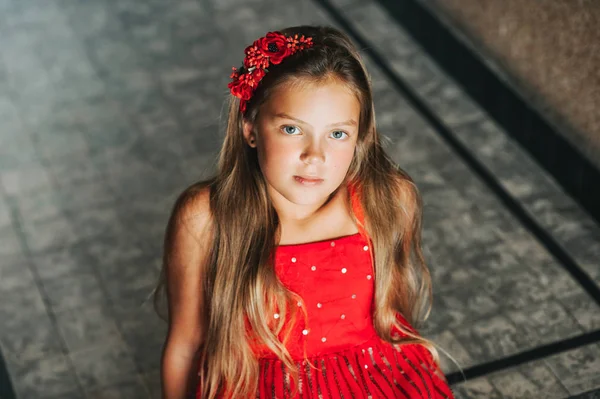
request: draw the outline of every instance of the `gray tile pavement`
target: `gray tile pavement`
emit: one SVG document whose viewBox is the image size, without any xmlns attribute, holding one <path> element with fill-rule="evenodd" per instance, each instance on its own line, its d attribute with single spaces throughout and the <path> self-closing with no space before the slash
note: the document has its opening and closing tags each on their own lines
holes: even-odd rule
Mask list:
<svg viewBox="0 0 600 399">
<path fill-rule="evenodd" d="M 326 12 L 313 2 L 216 0 L 140 1 L 0 0 L 0 115 L 4 122 L 0 130 L 0 299 L 0 318 L 7 321 L 0 332 L 0 346 L 19 397 L 127 398 L 160 396 L 159 357 L 166 326 L 154 315 L 147 299 L 160 266 L 162 236 L 170 207 L 180 189 L 211 172 L 221 138 L 230 66 L 239 64 L 246 44 L 268 31 L 300 23 L 335 23 Z M 391 156 L 415 178 L 424 198 L 424 247 L 434 282 L 434 309 L 423 331 L 466 368 L 600 328 L 599 307 L 562 266 L 498 199 L 397 90 L 373 60 L 365 58 L 373 80 L 378 125 Z M 513 141 L 480 110 L 374 2 L 336 0 L 335 6 L 389 63 L 393 71 L 407 83 L 481 163 L 485 165 L 508 191 L 596 283 L 600 283 L 600 229 Z M 599 387 L 600 348 L 593 344 L 460 383 L 453 387 L 461 398 L 562 398 Z M 444 371 L 451 373 L 459 369 L 440 351 Z"/>
</svg>

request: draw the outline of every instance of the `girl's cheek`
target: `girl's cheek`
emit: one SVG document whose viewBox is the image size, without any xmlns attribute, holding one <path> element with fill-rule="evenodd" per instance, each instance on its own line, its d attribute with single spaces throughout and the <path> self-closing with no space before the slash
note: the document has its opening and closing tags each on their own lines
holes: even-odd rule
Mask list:
<svg viewBox="0 0 600 399">
<path fill-rule="evenodd" d="M 269 145 L 269 149 L 274 153 L 283 157 L 290 157 L 298 151 L 298 144 L 290 141 L 292 140 L 273 140 Z"/>
</svg>

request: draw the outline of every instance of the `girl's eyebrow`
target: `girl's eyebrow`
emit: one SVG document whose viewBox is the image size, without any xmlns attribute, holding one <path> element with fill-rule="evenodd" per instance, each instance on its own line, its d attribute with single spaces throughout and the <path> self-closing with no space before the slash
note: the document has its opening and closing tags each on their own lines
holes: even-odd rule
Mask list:
<svg viewBox="0 0 600 399">
<path fill-rule="evenodd" d="M 293 120 L 299 123 L 307 125 L 311 127 L 312 127 L 312 125 L 297 118 L 296 118 L 284 113 L 278 113 L 273 116 L 276 118 L 281 118 Z M 346 126 L 357 126 L 357 122 L 353 119 L 349 119 L 349 120 L 341 122 L 334 123 L 327 125 L 327 127 Z"/>
</svg>

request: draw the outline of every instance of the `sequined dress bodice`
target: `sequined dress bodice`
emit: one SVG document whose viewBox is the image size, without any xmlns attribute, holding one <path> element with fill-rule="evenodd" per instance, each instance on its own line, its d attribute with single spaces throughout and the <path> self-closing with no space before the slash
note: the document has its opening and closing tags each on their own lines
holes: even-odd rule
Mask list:
<svg viewBox="0 0 600 399">
<path fill-rule="evenodd" d="M 376 333 L 373 327 L 372 316 L 373 294 L 373 274 L 369 249 L 370 243 L 359 233 L 332 239 L 302 244 L 278 246 L 276 254 L 276 273 L 281 282 L 289 289 L 299 296 L 297 306 L 305 308 L 308 318 L 296 325 L 288 349 L 293 358 L 303 358 L 305 354 L 309 356 L 317 356 L 354 346 L 373 337 Z"/>
</svg>

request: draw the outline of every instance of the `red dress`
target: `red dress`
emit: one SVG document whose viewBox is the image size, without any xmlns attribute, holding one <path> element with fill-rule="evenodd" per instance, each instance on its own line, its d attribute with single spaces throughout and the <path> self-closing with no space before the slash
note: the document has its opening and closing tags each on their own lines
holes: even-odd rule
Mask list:
<svg viewBox="0 0 600 399">
<path fill-rule="evenodd" d="M 374 277 L 370 247 L 372 242 L 367 239 L 363 229 L 359 228 L 359 233 L 337 238 L 301 244 L 281 245 L 276 248 L 276 273 L 281 282 L 298 296 L 297 306 L 304 306 L 308 317 L 295 325 L 287 348 L 300 370 L 299 390 L 294 398 L 348 399 L 359 398 L 454 398 L 453 394 L 445 380 L 437 375 L 436 371 L 443 376 L 428 350 L 420 344 L 403 345 L 398 349 L 378 337 L 372 321 L 374 286 Z M 259 387 L 255 398 L 291 398 L 292 389 L 282 363 L 271 351 L 258 349 L 260 366 Z M 364 220 L 355 191 L 350 184 L 349 188 L 355 214 L 360 222 Z M 412 330 L 417 331 L 398 313 L 397 318 Z M 402 335 L 397 329 L 391 330 Z"/>
</svg>

